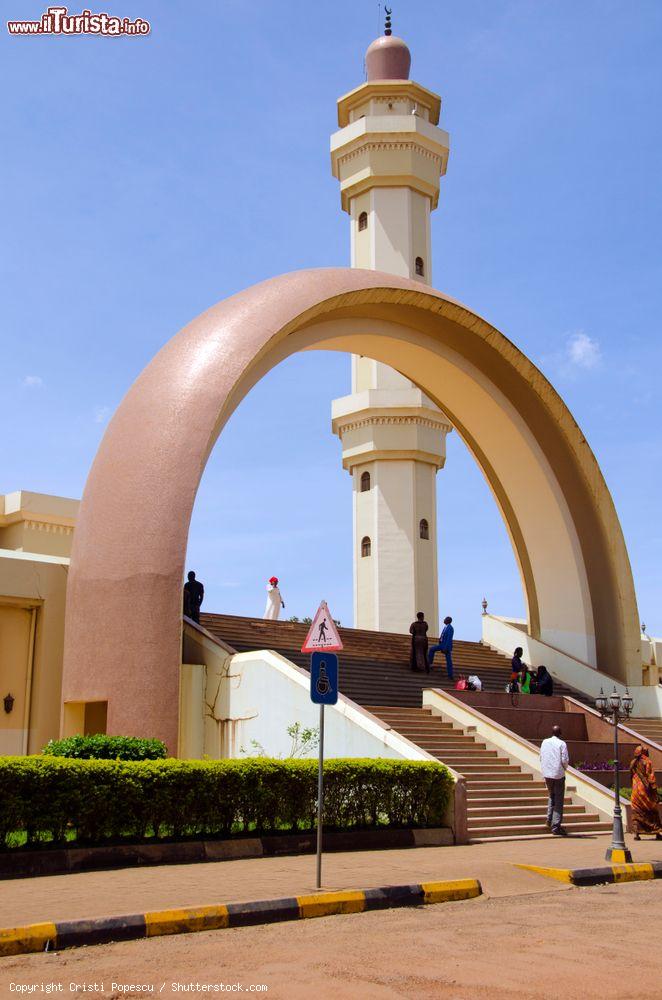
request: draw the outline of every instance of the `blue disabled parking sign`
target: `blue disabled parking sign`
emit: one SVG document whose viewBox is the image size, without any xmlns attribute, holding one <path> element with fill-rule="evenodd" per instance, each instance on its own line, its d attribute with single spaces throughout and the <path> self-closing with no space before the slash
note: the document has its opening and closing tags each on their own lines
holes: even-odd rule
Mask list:
<svg viewBox="0 0 662 1000">
<path fill-rule="evenodd" d="M 336 654 L 317 651 L 311 654 L 310 674 L 311 680 L 311 699 L 313 703 L 324 705 L 335 705 L 338 700 L 338 658 Z"/>
</svg>

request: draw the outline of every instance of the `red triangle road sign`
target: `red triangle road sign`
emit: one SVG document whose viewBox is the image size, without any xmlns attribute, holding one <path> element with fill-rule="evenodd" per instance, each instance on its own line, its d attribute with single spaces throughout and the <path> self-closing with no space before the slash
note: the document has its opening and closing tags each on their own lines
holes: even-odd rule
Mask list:
<svg viewBox="0 0 662 1000">
<path fill-rule="evenodd" d="M 305 641 L 300 650 L 305 653 L 310 653 L 322 650 L 331 652 L 343 650 L 343 646 L 336 626 L 326 601 L 322 601 L 314 617 Z"/>
</svg>

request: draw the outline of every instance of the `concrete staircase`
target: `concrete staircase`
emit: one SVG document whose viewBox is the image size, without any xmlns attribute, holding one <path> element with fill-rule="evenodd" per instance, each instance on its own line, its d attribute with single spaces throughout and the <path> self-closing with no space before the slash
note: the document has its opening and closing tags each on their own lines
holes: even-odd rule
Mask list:
<svg viewBox="0 0 662 1000">
<path fill-rule="evenodd" d="M 433 715 L 429 709 L 370 705 L 368 709 L 398 732 L 444 763 L 465 776 L 467 788 L 469 839 L 471 843 L 551 836 L 546 826 L 547 793 L 544 781 L 523 770 L 520 764 L 479 742 L 471 732 Z M 575 790 L 571 783 L 566 788 L 566 794 L 563 826 L 572 834 L 609 832 L 612 824 L 600 821 L 597 814 L 588 813 L 584 805 L 575 803 L 571 795 Z"/>
<path fill-rule="evenodd" d="M 625 724 L 628 728 L 633 730 L 662 747 L 662 719 L 647 718 L 639 717 L 631 717 Z"/>
<path fill-rule="evenodd" d="M 409 665 L 411 639 L 407 635 L 343 628 L 339 630 L 344 649 L 340 655 L 340 690 L 344 695 L 362 705 L 375 704 L 412 707 L 421 707 L 423 688 L 436 687 L 452 691 L 455 682 L 450 682 L 446 675 L 444 657 L 438 654 L 431 674 L 412 672 Z M 295 664 L 308 669 L 310 656 L 299 652 L 309 630 L 307 625 L 285 621 L 269 621 L 225 615 L 201 614 L 201 624 L 215 636 L 239 652 L 268 648 L 280 653 Z M 504 692 L 510 677 L 510 659 L 477 642 L 455 641 L 453 651 L 455 678 L 475 673 L 481 678 L 484 691 Z M 569 694 L 581 700 L 585 697 L 555 680 L 555 693 Z M 431 637 L 430 645 L 438 641 Z"/>
<path fill-rule="evenodd" d="M 372 712 L 391 727 L 467 778 L 469 834 L 472 842 L 550 836 L 546 826 L 547 792 L 543 781 L 522 768 L 519 763 L 477 741 L 470 728 L 466 731 L 422 708 L 422 690 L 432 687 L 449 691 L 528 740 L 539 742 L 541 734 L 547 736 L 563 711 L 563 694 L 591 706 L 593 700 L 555 680 L 555 698 L 522 695 L 513 699 L 504 692 L 510 676 L 510 659 L 477 642 L 455 641 L 453 651 L 456 677 L 476 673 L 483 682 L 483 695 L 454 692 L 454 684 L 447 679 L 443 660 L 430 674 L 412 672 L 409 665 L 410 636 L 343 628 L 339 629 L 344 648 L 340 655 L 340 693 Z M 308 669 L 310 656 L 299 652 L 309 630 L 306 624 L 203 613 L 200 624 L 237 653 L 269 648 L 301 667 Z M 573 834 L 607 832 L 612 828 L 573 799 L 574 787 L 568 785 L 564 825 Z M 582 716 L 562 715 L 565 738 L 576 742 L 573 748 L 576 761 L 587 757 L 592 746 Z M 649 729 L 662 730 L 662 721 L 631 719 L 631 728 Z M 599 748 L 603 756 L 609 754 L 609 746 Z M 483 703 L 493 701 L 489 708 Z"/>
</svg>

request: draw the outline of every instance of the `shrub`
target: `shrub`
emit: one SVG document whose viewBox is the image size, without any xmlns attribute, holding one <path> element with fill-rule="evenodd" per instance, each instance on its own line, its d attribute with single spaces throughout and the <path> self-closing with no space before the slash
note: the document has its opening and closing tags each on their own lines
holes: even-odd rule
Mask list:
<svg viewBox="0 0 662 1000">
<path fill-rule="evenodd" d="M 167 746 L 159 739 L 146 739 L 134 737 L 112 736 L 98 734 L 85 736 L 78 735 L 58 740 L 51 740 L 42 750 L 43 755 L 83 759 L 120 760 L 142 761 L 167 758 Z"/>
<path fill-rule="evenodd" d="M 614 760 L 610 760 L 606 761 L 583 761 L 573 765 L 577 770 L 586 771 L 613 772 L 614 766 Z"/>
<path fill-rule="evenodd" d="M 172 758 L 158 761 L 76 760 L 51 756 L 0 757 L 0 846 L 26 839 L 29 844 L 45 841 L 93 844 L 113 839 L 132 840 L 148 837 L 225 836 L 236 834 L 312 830 L 316 822 L 317 762 L 313 760 L 256 758 L 214 761 L 185 761 Z M 338 759 L 325 762 L 325 828 L 338 829 L 440 825 L 454 781 L 444 765 L 425 762 L 361 759 Z"/>
</svg>

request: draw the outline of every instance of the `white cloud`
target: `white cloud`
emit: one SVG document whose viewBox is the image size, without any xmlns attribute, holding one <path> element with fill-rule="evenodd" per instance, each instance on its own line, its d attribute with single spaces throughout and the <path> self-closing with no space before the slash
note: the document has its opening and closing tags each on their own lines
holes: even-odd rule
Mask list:
<svg viewBox="0 0 662 1000">
<path fill-rule="evenodd" d="M 94 423 L 102 424 L 106 422 L 110 414 L 110 407 L 106 406 L 99 406 L 95 408 L 94 415 Z"/>
<path fill-rule="evenodd" d="M 23 379 L 21 383 L 23 387 L 32 388 L 37 388 L 43 386 L 43 380 L 40 376 L 36 375 L 26 375 Z"/>
<path fill-rule="evenodd" d="M 567 343 L 567 359 L 571 365 L 577 368 L 588 370 L 596 368 L 599 364 L 602 357 L 599 343 L 588 335 L 583 331 L 579 330 L 569 336 Z"/>
</svg>

